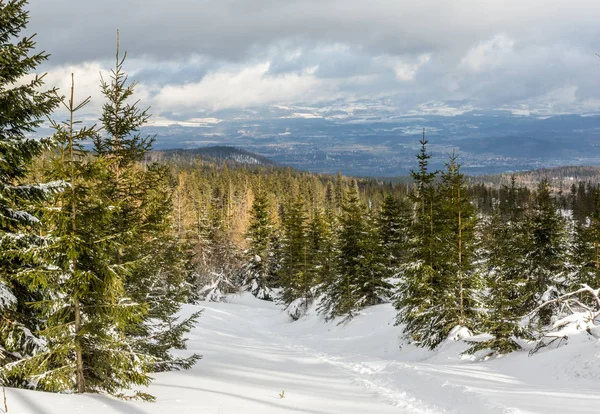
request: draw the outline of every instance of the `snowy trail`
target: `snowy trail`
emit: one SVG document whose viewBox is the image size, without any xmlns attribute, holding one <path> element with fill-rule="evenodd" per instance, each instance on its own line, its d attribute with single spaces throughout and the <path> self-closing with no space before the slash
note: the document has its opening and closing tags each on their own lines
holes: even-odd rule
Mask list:
<svg viewBox="0 0 600 414">
<path fill-rule="evenodd" d="M 458 344 L 450 343 L 435 354 L 400 343 L 399 328 L 393 326 L 393 310 L 388 304 L 370 308 L 347 325 L 324 324 L 315 314 L 293 323 L 280 307 L 244 295 L 233 298 L 232 303 L 207 303 L 197 326 L 190 334 L 189 350 L 203 354 L 204 358 L 192 370 L 156 374 L 154 383 L 148 391 L 157 397 L 157 403 L 124 401 L 97 395 L 60 395 L 7 389 L 9 412 L 26 414 L 117 413 L 146 414 L 163 413 L 235 414 L 239 413 L 358 414 L 382 413 L 411 414 L 438 413 L 474 414 L 489 413 L 597 413 L 600 406 L 600 367 L 600 344 L 588 343 L 567 347 L 531 358 L 522 354 L 484 363 L 475 363 L 459 360 Z M 198 308 L 188 307 L 186 311 L 191 312 Z M 278 397 L 283 389 L 286 398 Z"/>
<path fill-rule="evenodd" d="M 316 357 L 287 347 L 268 336 L 262 324 L 274 318 L 279 321 L 286 316 L 272 305 L 253 300 L 253 306 L 207 303 L 198 327 L 191 332 L 189 350 L 201 353 L 205 357 L 192 370 L 157 374 L 149 392 L 157 397 L 157 403 L 122 401 L 104 396 L 59 395 L 11 389 L 7 390 L 9 412 L 22 414 L 111 413 L 149 414 L 158 413 L 230 414 L 245 413 L 303 413 L 307 414 L 390 413 L 415 412 L 400 410 L 378 399 L 375 393 L 357 385 L 346 371 Z M 285 398 L 278 397 L 285 390 Z"/>
<path fill-rule="evenodd" d="M 357 382 L 362 382 L 389 403 L 401 406 L 407 402 L 430 412 L 465 414 L 496 413 L 598 413 L 600 409 L 600 343 L 583 334 L 581 343 L 531 357 L 524 353 L 516 353 L 504 358 L 485 362 L 473 362 L 459 358 L 463 345 L 459 343 L 448 343 L 435 353 L 402 344 L 398 336 L 399 328 L 393 326 L 395 312 L 388 304 L 367 309 L 357 318 L 346 325 L 324 324 L 315 317 L 275 327 L 273 332 L 282 332 L 290 348 L 301 350 L 354 373 Z"/>
</svg>

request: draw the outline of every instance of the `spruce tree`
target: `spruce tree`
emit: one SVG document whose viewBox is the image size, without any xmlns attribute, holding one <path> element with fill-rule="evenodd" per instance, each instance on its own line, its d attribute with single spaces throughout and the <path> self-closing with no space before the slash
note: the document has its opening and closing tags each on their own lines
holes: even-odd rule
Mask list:
<svg viewBox="0 0 600 414">
<path fill-rule="evenodd" d="M 30 355 L 40 349 L 41 343 L 33 334 L 40 325 L 27 303 L 39 299 L 40 292 L 28 290 L 12 276 L 30 260 L 30 249 L 45 242 L 39 235 L 39 221 L 34 213 L 51 195 L 61 187 L 61 183 L 36 184 L 24 183 L 33 159 L 49 146 L 49 140 L 36 140 L 30 136 L 61 101 L 54 89 L 42 91 L 44 85 L 43 76 L 34 75 L 32 79 L 26 80 L 49 56 L 43 52 L 32 53 L 35 46 L 34 35 L 17 40 L 19 35 L 29 23 L 29 14 L 25 9 L 27 0 L 8 0 L 0 3 L 0 349 L 3 356 L 1 364 L 20 356 Z"/>
<path fill-rule="evenodd" d="M 307 229 L 307 219 L 303 201 L 299 196 L 298 199 L 291 202 L 285 212 L 282 224 L 282 235 L 280 256 L 281 258 L 281 266 L 279 270 L 279 280 L 282 287 L 280 298 L 285 305 L 289 305 L 297 299 L 303 299 L 306 307 L 311 294 L 312 282 L 309 270 L 310 261 L 309 256 Z"/>
<path fill-rule="evenodd" d="M 334 211 L 337 216 L 341 215 L 342 211 L 342 207 L 345 201 L 345 196 L 346 190 L 342 175 L 340 171 L 338 171 L 336 178 L 334 192 L 334 197 L 333 201 L 334 205 Z"/>
<path fill-rule="evenodd" d="M 479 330 L 492 335 L 491 339 L 473 344 L 468 352 L 474 352 L 486 349 L 498 354 L 505 354 L 521 348 L 517 339 L 532 339 L 531 331 L 521 322 L 525 314 L 525 303 L 527 299 L 527 286 L 528 280 L 526 271 L 527 241 L 528 237 L 525 212 L 519 197 L 515 177 L 511 176 L 510 185 L 503 185 L 502 192 L 506 195 L 499 203 L 481 228 L 482 252 L 481 263 L 485 289 L 483 297 L 483 307 L 486 311 Z"/>
<path fill-rule="evenodd" d="M 245 274 L 244 286 L 255 296 L 260 299 L 269 300 L 274 300 L 272 289 L 273 282 L 271 277 L 272 265 L 272 246 L 273 226 L 269 211 L 270 205 L 267 196 L 260 189 L 253 203 L 251 211 L 251 221 L 246 236 L 249 246 L 246 252 L 247 260 L 245 267 Z"/>
<path fill-rule="evenodd" d="M 534 208 L 528 221 L 529 235 L 527 250 L 526 271 L 528 275 L 528 292 L 527 310 L 531 311 L 543 302 L 557 295 L 562 290 L 565 276 L 565 224 L 557 209 L 556 203 L 552 196 L 548 180 L 544 178 L 540 182 L 536 191 Z M 545 325 L 549 323 L 552 315 L 552 307 L 546 306 L 539 313 L 539 325 Z"/>
<path fill-rule="evenodd" d="M 113 262 L 110 252 L 120 246 L 111 224 L 113 209 L 104 200 L 101 189 L 107 176 L 107 164 L 103 158 L 88 157 L 82 144 L 97 134 L 95 127 L 77 129 L 78 122 L 74 120 L 75 113 L 89 102 L 89 97 L 78 105 L 74 101 L 74 85 L 69 100 L 65 105 L 70 115 L 69 120 L 55 125 L 55 137 L 60 146 L 58 152 L 54 153 L 48 176 L 66 182 L 69 187 L 59 195 L 52 206 L 44 210 L 43 223 L 48 235 L 48 241 L 35 249 L 33 266 L 21 269 L 17 274 L 18 279 L 33 289 L 40 289 L 46 293 L 45 297 L 32 305 L 42 314 L 44 325 L 40 332 L 47 343 L 46 347 L 32 356 L 8 365 L 6 375 L 24 378 L 28 384 L 42 390 L 58 392 L 74 391 L 79 393 L 104 391 L 117 395 L 124 389 L 128 389 L 133 385 L 148 385 L 151 380 L 147 373 L 153 358 L 134 349 L 124 338 L 130 326 L 143 320 L 148 308 L 128 298 L 125 286 L 125 268 Z M 141 392 L 136 392 L 137 397 L 150 399 L 154 397 Z"/>
<path fill-rule="evenodd" d="M 140 129 L 150 119 L 149 108 L 141 110 L 138 106 L 138 102 L 130 102 L 135 92 L 136 82 L 130 82 L 124 70 L 124 63 L 127 57 L 127 53 L 120 55 L 119 33 L 117 30 L 117 43 L 115 59 L 115 68 L 111 70 L 110 82 L 101 78 L 101 90 L 106 100 L 102 108 L 101 122 L 104 131 L 104 135 L 99 134 L 94 140 L 94 148 L 97 153 L 111 159 L 117 196 L 123 196 L 124 189 L 120 182 L 122 170 L 130 168 L 133 163 L 142 159 L 145 154 L 151 147 L 155 137 L 141 134 Z"/>
<path fill-rule="evenodd" d="M 195 261 L 195 269 L 198 273 L 197 278 L 194 282 L 200 298 L 210 301 L 221 301 L 226 294 L 237 292 L 242 276 L 240 266 L 243 261 L 240 252 L 234 241 L 232 231 L 228 229 L 228 220 L 224 219 L 223 206 L 222 192 L 215 190 L 209 196 L 210 190 L 204 189 L 205 196 L 198 194 L 194 203 L 196 219 Z M 229 190 L 225 196 L 229 206 Z"/>
<path fill-rule="evenodd" d="M 365 237 L 364 211 L 359 201 L 356 189 L 349 191 L 348 195 L 339 199 L 344 199 L 344 203 L 341 207 L 340 230 L 338 241 L 338 254 L 336 267 L 337 273 L 336 277 L 326 288 L 324 297 L 320 307 L 321 311 L 325 313 L 328 320 L 340 316 L 353 317 L 357 310 L 357 304 L 358 298 L 356 290 L 355 278 L 360 271 L 361 244 Z M 342 183 L 339 173 L 338 182 Z"/>
<path fill-rule="evenodd" d="M 392 286 L 387 282 L 384 265 L 377 260 L 380 254 L 379 249 L 379 238 L 375 232 L 376 227 L 359 201 L 358 189 L 355 182 L 354 189 L 349 191 L 345 198 L 340 221 L 340 231 L 338 245 L 338 256 L 336 268 L 337 276 L 327 288 L 325 297 L 320 307 L 326 314 L 328 319 L 343 316 L 346 320 L 353 317 L 364 307 L 380 303 L 387 298 Z"/>
<path fill-rule="evenodd" d="M 200 311 L 180 320 L 179 314 L 183 303 L 189 302 L 192 286 L 189 282 L 192 273 L 191 256 L 183 250 L 187 245 L 175 236 L 173 217 L 172 189 L 169 182 L 171 173 L 166 165 L 150 165 L 144 173 L 141 204 L 144 209 L 143 233 L 141 232 L 144 242 L 129 246 L 127 257 L 141 258 L 129 266 L 127 289 L 131 296 L 149 307 L 144 323 L 134 325 L 128 332 L 136 347 L 142 352 L 153 356 L 154 360 L 151 366 L 153 371 L 165 371 L 191 368 L 201 357 L 196 354 L 186 357 L 176 357 L 171 353 L 172 349 L 186 350 L 186 335 L 195 324 L 200 315 Z"/>
<path fill-rule="evenodd" d="M 576 270 L 575 280 L 570 281 L 569 291 L 577 288 L 583 283 L 593 287 L 600 286 L 600 194 L 596 189 L 595 194 L 595 206 L 591 215 L 582 217 L 580 221 L 576 221 L 574 232 L 574 243 L 572 254 L 572 261 Z"/>
<path fill-rule="evenodd" d="M 101 79 L 101 91 L 105 98 L 101 115 L 102 133 L 93 138 L 95 153 L 109 161 L 110 167 L 102 192 L 112 209 L 110 226 L 118 239 L 118 247 L 111 253 L 116 265 L 123 267 L 127 272 L 125 283 L 126 290 L 132 294 L 135 300 L 148 306 L 149 311 L 144 319 L 130 329 L 128 339 L 140 352 L 151 353 L 156 359 L 155 370 L 190 368 L 199 356 L 193 355 L 187 359 L 175 359 L 167 350 L 172 347 L 182 348 L 185 342 L 184 337 L 198 317 L 199 312 L 182 321 L 176 322 L 179 308 L 189 297 L 186 272 L 190 271 L 186 263 L 190 258 L 177 252 L 175 233 L 169 221 L 172 211 L 171 189 L 166 187 L 166 169 L 155 166 L 145 167 L 139 163 L 151 148 L 155 136 L 144 135 L 139 131 L 147 122 L 150 116 L 148 109 L 140 109 L 137 101 L 133 101 L 136 83 L 130 82 L 124 70 L 127 53 L 121 56 L 119 48 L 119 34 L 117 31 L 117 44 L 114 67 L 109 80 Z"/>
<path fill-rule="evenodd" d="M 409 225 L 410 218 L 409 214 L 410 210 L 409 206 L 405 203 L 401 199 L 390 194 L 385 194 L 377 219 L 377 224 L 381 241 L 382 256 L 381 259 L 387 268 L 387 272 L 390 276 L 394 276 L 399 272 L 401 264 L 405 261 L 407 254 L 407 229 Z"/>
<path fill-rule="evenodd" d="M 458 157 L 454 152 L 441 175 L 440 193 L 441 199 L 441 237 L 442 243 L 437 254 L 441 259 L 441 280 L 438 288 L 438 297 L 440 302 L 438 324 L 441 335 L 448 335 L 451 329 L 458 325 L 473 330 L 476 324 L 477 310 L 476 291 L 480 288 L 479 275 L 474 265 L 475 257 L 475 231 L 477 219 L 475 208 L 467 193 L 465 177 L 460 170 L 460 166 L 457 162 Z"/>
<path fill-rule="evenodd" d="M 439 196 L 434 185 L 434 180 L 438 172 L 429 172 L 429 160 L 432 156 L 426 152 L 426 146 L 428 142 L 423 134 L 420 153 L 416 157 L 418 161 L 418 170 L 411 170 L 411 176 L 414 181 L 414 190 L 410 197 L 414 207 L 414 217 L 408 230 L 409 238 L 409 250 L 406 262 L 401 269 L 401 279 L 398 286 L 398 295 L 395 306 L 398 311 L 396 323 L 404 325 L 404 333 L 417 345 L 433 348 L 439 344 L 445 337 L 437 325 L 440 320 L 438 310 L 439 300 L 438 296 L 442 281 L 441 270 L 437 253 L 440 247 L 438 235 L 440 231 Z"/>
<path fill-rule="evenodd" d="M 325 211 L 318 207 L 313 208 L 312 218 L 309 223 L 307 233 L 310 265 L 308 271 L 312 274 L 311 278 L 314 282 L 314 285 L 320 285 L 325 288 L 335 277 L 336 264 L 335 233 L 335 220 L 333 212 L 330 208 Z"/>
<path fill-rule="evenodd" d="M 367 306 L 376 305 L 388 301 L 391 296 L 392 286 L 388 279 L 395 275 L 385 266 L 385 254 L 379 229 L 375 210 L 370 210 L 365 212 L 364 219 L 365 226 L 364 235 L 361 245 L 362 250 L 361 265 L 361 271 L 358 275 L 356 283 L 359 293 L 358 308 L 361 309 Z"/>
</svg>

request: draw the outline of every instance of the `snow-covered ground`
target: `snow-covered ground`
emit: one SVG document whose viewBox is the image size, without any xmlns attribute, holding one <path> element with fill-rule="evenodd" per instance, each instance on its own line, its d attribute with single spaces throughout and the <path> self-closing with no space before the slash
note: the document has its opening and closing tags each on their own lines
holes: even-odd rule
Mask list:
<svg viewBox="0 0 600 414">
<path fill-rule="evenodd" d="M 326 324 L 312 311 L 307 317 L 293 323 L 280 307 L 245 295 L 232 297 L 230 303 L 206 303 L 198 325 L 190 334 L 189 350 L 203 354 L 204 358 L 192 370 L 156 374 L 154 383 L 148 391 L 157 397 L 157 403 L 124 401 L 101 395 L 60 395 L 11 389 L 6 390 L 9 412 L 21 414 L 122 413 L 132 414 L 171 413 L 218 414 L 259 413 L 356 414 L 415 413 L 598 413 L 600 409 L 600 342 L 584 334 L 571 338 L 569 346 L 539 353 L 531 358 L 524 352 L 485 362 L 472 362 L 459 356 L 464 344 L 448 341 L 438 352 L 433 353 L 404 344 L 399 336 L 400 328 L 393 326 L 395 312 L 390 305 L 373 306 L 346 325 Z M 192 312 L 198 308 L 189 306 L 185 312 Z"/>
</svg>

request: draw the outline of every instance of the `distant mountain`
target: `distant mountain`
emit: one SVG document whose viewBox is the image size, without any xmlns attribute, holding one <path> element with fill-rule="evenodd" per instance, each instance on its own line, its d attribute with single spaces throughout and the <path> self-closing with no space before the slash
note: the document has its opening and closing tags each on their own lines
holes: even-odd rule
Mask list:
<svg viewBox="0 0 600 414">
<path fill-rule="evenodd" d="M 424 127 L 432 156 L 432 168 L 441 169 L 454 149 L 458 151 L 463 169 L 468 174 L 492 174 L 566 165 L 600 165 L 600 115 L 558 115 L 552 116 L 520 115 L 507 110 L 482 111 L 474 108 L 467 102 L 431 103 L 410 111 L 400 112 L 394 102 L 383 99 L 357 101 L 352 103 L 334 102 L 317 107 L 305 106 L 274 106 L 266 108 L 207 112 L 193 122 L 171 121 L 146 127 L 144 132 L 157 135 L 156 149 L 181 148 L 191 149 L 213 145 L 240 148 L 268 158 L 278 163 L 313 172 L 334 173 L 338 170 L 347 175 L 385 177 L 405 175 L 416 165 L 414 156 L 418 149 L 418 143 Z"/>
<path fill-rule="evenodd" d="M 545 168 L 528 171 L 490 175 L 474 176 L 470 178 L 470 184 L 480 183 L 495 186 L 509 183 L 513 174 L 518 185 L 534 188 L 543 178 L 547 179 L 554 188 L 569 191 L 571 185 L 580 182 L 588 182 L 595 186 L 600 184 L 600 166 L 560 166 L 562 167 Z"/>
<path fill-rule="evenodd" d="M 231 162 L 239 164 L 256 165 L 278 165 L 268 158 L 245 150 L 230 146 L 211 146 L 205 147 L 189 149 L 167 149 L 152 152 L 149 156 L 152 161 L 176 159 L 186 159 L 191 160 L 200 159 L 206 161 L 222 161 Z"/>
<path fill-rule="evenodd" d="M 572 165 L 547 168 L 532 169 L 523 171 L 480 175 L 469 175 L 469 184 L 484 184 L 496 187 L 510 183 L 511 178 L 514 174 L 518 185 L 534 189 L 543 178 L 548 179 L 555 190 L 569 191 L 572 184 L 579 182 L 588 182 L 593 185 L 600 185 L 600 166 L 590 166 Z M 150 161 L 186 160 L 191 161 L 198 159 L 209 162 L 225 162 L 234 165 L 267 166 L 282 167 L 286 165 L 277 163 L 267 157 L 245 150 L 230 146 L 211 146 L 191 149 L 172 149 L 153 151 L 148 155 Z M 412 178 L 407 175 L 399 175 L 394 177 L 372 177 L 371 179 L 381 182 L 389 182 L 406 185 L 412 185 Z"/>
</svg>

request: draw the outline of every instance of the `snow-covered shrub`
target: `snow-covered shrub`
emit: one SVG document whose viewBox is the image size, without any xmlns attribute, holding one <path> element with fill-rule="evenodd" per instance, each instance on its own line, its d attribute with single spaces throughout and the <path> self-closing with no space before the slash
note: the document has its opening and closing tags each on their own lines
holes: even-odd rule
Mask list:
<svg viewBox="0 0 600 414">
<path fill-rule="evenodd" d="M 533 314 L 537 313 L 541 310 L 551 306 L 557 306 L 557 314 L 549 330 L 545 331 L 534 348 L 530 353 L 536 353 L 539 349 L 553 345 L 559 346 L 567 341 L 570 335 L 586 332 L 596 338 L 600 338 L 600 289 L 594 289 L 586 284 L 582 284 L 580 289 L 561 295 L 554 299 L 545 302 L 532 312 Z"/>
<path fill-rule="evenodd" d="M 199 294 L 200 300 L 212 302 L 218 302 L 223 301 L 226 296 L 239 290 L 239 289 L 230 279 L 227 274 L 213 272 L 212 274 L 213 278 L 205 286 L 200 289 Z"/>
<path fill-rule="evenodd" d="M 301 318 L 306 315 L 310 302 L 307 298 L 298 298 L 290 303 L 286 309 L 287 314 L 295 321 Z"/>
</svg>

